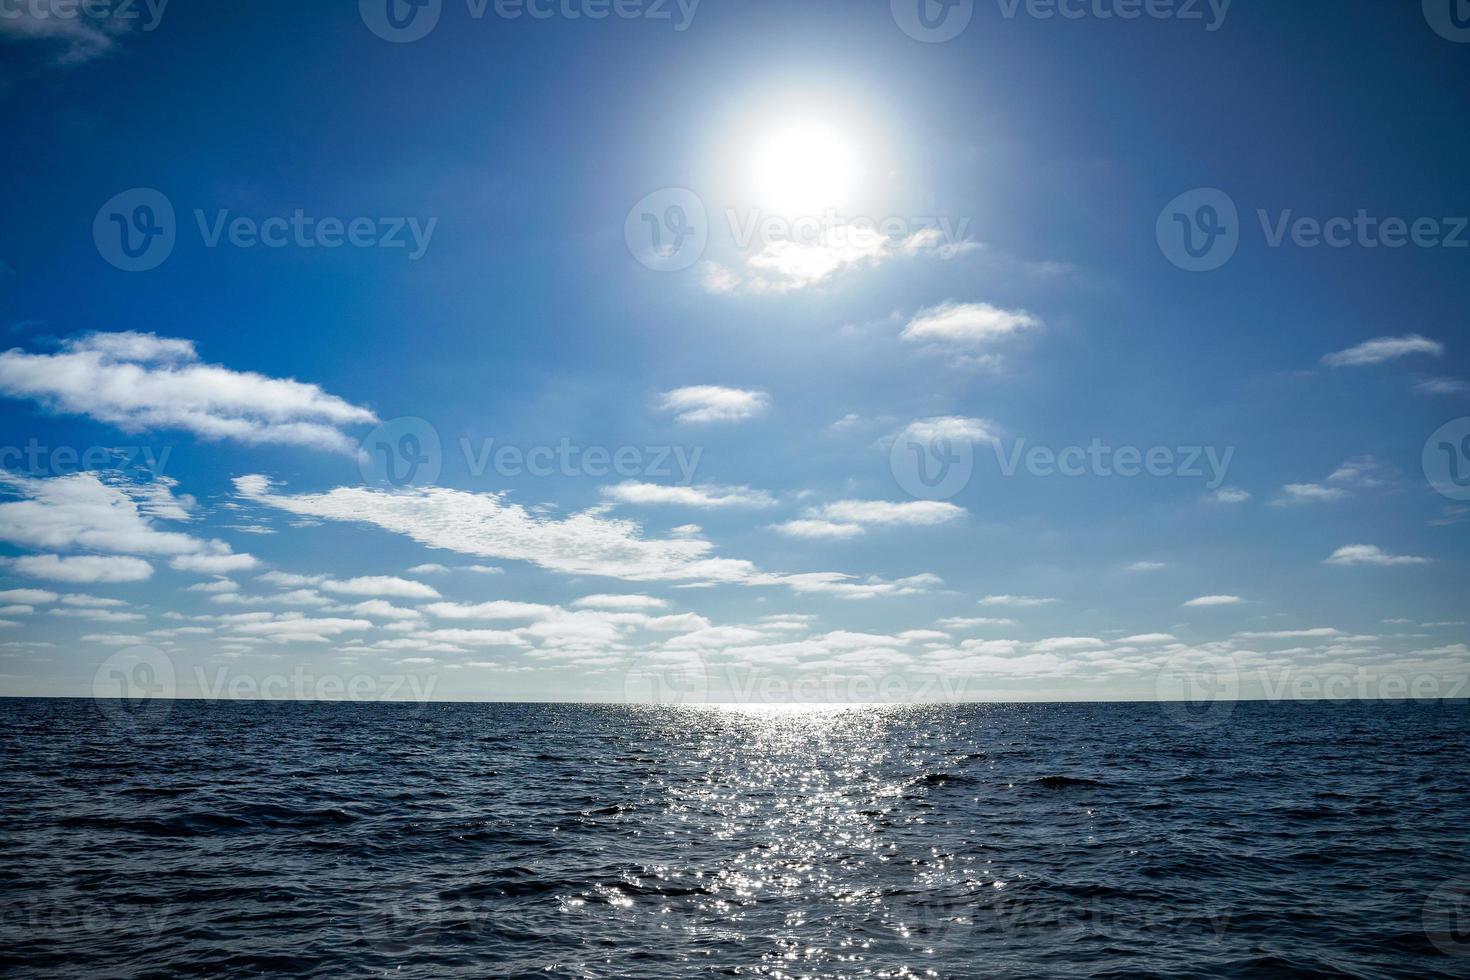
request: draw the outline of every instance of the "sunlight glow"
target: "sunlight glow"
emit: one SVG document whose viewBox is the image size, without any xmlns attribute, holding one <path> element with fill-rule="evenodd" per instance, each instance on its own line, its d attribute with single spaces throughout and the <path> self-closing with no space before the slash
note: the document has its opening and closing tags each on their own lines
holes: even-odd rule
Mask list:
<svg viewBox="0 0 1470 980">
<path fill-rule="evenodd" d="M 803 119 L 789 122 L 769 132 L 757 141 L 751 164 L 753 189 L 758 205 L 773 212 L 790 216 L 818 215 L 827 210 L 841 208 L 849 204 L 860 183 L 862 172 L 860 156 L 849 138 L 840 129 L 819 120 Z"/>
</svg>

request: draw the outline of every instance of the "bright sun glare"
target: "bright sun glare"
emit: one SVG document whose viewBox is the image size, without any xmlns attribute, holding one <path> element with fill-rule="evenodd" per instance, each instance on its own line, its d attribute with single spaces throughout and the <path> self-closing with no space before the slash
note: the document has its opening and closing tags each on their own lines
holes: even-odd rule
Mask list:
<svg viewBox="0 0 1470 980">
<path fill-rule="evenodd" d="M 757 143 L 752 162 L 753 189 L 759 206 L 777 213 L 790 216 L 819 215 L 829 209 L 839 209 L 848 203 L 856 190 L 861 176 L 859 156 L 850 140 L 836 127 L 817 121 L 799 119 L 772 131 Z"/>
</svg>

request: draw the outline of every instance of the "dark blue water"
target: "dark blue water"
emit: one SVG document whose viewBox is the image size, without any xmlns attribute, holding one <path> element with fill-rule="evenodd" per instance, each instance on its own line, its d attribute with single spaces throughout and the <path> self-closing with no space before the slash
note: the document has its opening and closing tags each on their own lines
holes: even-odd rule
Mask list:
<svg viewBox="0 0 1470 980">
<path fill-rule="evenodd" d="M 1242 704 L 1217 728 L 1195 728 L 1153 705 L 901 707 L 834 710 L 181 702 L 141 726 L 116 726 L 88 700 L 0 700 L 0 897 L 4 915 L 0 964 L 8 975 L 226 975 L 588 977 L 1470 976 L 1470 785 L 1465 704 Z"/>
</svg>

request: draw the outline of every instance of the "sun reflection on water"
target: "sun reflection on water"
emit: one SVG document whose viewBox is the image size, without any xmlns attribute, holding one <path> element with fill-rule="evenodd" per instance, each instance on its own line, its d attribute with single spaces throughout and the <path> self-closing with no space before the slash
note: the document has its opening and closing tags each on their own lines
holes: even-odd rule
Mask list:
<svg viewBox="0 0 1470 980">
<path fill-rule="evenodd" d="M 978 890 L 991 884 L 974 856 L 960 857 L 933 833 L 924 799 L 939 784 L 930 777 L 956 765 L 949 732 L 924 733 L 922 707 L 883 704 L 713 703 L 645 710 L 648 722 L 664 736 L 666 779 L 642 787 L 623 828 L 649 847 L 650 862 L 590 891 L 576 911 L 616 917 L 620 928 L 680 934 L 680 947 L 742 949 L 751 973 L 776 977 L 933 976 L 923 963 L 945 939 L 945 908 L 929 908 L 927 895 Z"/>
</svg>

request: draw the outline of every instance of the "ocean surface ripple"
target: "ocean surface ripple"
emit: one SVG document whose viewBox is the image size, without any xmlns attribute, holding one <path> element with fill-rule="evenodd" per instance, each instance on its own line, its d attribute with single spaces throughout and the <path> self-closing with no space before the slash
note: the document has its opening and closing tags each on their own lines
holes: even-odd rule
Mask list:
<svg viewBox="0 0 1470 980">
<path fill-rule="evenodd" d="M 1470 976 L 1470 784 L 1465 703 L 1238 704 L 1226 718 L 1192 719 L 1153 705 L 999 705 L 802 708 L 557 705 L 179 702 L 139 726 L 119 725 L 89 700 L 0 700 L 0 850 L 1 970 L 9 975 L 630 978 Z"/>
</svg>

